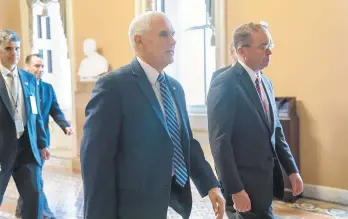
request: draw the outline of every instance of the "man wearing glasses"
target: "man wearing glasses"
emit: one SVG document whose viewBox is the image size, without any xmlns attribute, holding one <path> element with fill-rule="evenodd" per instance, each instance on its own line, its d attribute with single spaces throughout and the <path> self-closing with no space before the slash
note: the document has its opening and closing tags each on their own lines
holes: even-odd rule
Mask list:
<svg viewBox="0 0 348 219">
<path fill-rule="evenodd" d="M 296 164 L 284 136 L 283 130 L 277 115 L 274 93 L 271 82 L 261 71 L 268 66 L 272 54 L 273 42 L 270 34 L 266 26 L 260 24 L 248 23 L 237 28 L 233 35 L 233 43 L 238 56 L 238 61 L 234 66 L 223 73 L 212 82 L 207 101 L 209 134 L 210 144 L 216 167 L 217 173 L 223 188 L 227 206 L 226 212 L 230 218 L 241 218 L 245 219 L 258 218 L 273 218 L 272 201 L 273 197 L 281 199 L 284 194 L 284 186 L 280 164 L 281 164 L 290 178 L 292 186 L 292 192 L 295 197 L 303 191 L 303 183 Z"/>
</svg>

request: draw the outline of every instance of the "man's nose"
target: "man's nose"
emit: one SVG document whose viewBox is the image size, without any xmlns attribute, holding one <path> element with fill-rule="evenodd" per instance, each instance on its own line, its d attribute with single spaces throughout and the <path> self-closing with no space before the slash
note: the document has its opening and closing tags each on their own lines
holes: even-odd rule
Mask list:
<svg viewBox="0 0 348 219">
<path fill-rule="evenodd" d="M 15 49 L 11 49 L 10 52 L 11 56 L 13 56 L 17 55 L 17 51 Z"/>
<path fill-rule="evenodd" d="M 176 43 L 176 41 L 174 37 L 172 36 L 171 35 L 171 39 L 170 43 L 171 45 L 175 45 Z"/>
<path fill-rule="evenodd" d="M 271 49 L 268 49 L 266 52 L 267 55 L 272 55 L 272 53 Z"/>
</svg>

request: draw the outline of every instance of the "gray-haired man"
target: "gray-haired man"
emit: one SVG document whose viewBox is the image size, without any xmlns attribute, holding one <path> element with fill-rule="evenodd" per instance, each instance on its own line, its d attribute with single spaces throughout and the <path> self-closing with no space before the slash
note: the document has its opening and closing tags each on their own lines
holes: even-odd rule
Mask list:
<svg viewBox="0 0 348 219">
<path fill-rule="evenodd" d="M 223 73 L 212 82 L 207 101 L 209 134 L 210 144 L 218 175 L 222 184 L 227 205 L 234 208 L 237 212 L 227 212 L 230 218 L 242 218 L 246 219 L 257 218 L 273 218 L 272 205 L 272 197 L 283 198 L 284 188 L 280 163 L 290 177 L 294 195 L 300 194 L 303 189 L 303 183 L 297 167 L 286 140 L 277 114 L 274 94 L 271 82 L 261 71 L 269 65 L 273 42 L 267 27 L 259 24 L 249 23 L 241 26 L 234 31 L 233 41 L 238 57 L 238 61 L 234 66 Z"/>
</svg>

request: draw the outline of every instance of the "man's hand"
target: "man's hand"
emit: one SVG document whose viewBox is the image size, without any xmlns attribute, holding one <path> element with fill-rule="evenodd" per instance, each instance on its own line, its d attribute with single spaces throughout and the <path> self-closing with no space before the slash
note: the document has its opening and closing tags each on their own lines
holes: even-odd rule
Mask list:
<svg viewBox="0 0 348 219">
<path fill-rule="evenodd" d="M 292 173 L 289 177 L 292 187 L 292 192 L 293 196 L 297 196 L 301 194 L 303 191 L 303 182 L 301 177 L 299 173 Z"/>
<path fill-rule="evenodd" d="M 70 127 L 66 127 L 65 129 L 66 135 L 70 136 L 71 134 L 72 136 L 73 132 L 71 125 Z"/>
<path fill-rule="evenodd" d="M 233 194 L 232 193 L 232 198 L 234 205 L 234 209 L 239 212 L 246 212 L 251 210 L 251 203 L 248 195 L 245 190 L 243 190 L 237 193 Z"/>
<path fill-rule="evenodd" d="M 209 198 L 212 204 L 213 208 L 215 214 L 217 219 L 223 219 L 224 214 L 225 210 L 225 200 L 223 197 L 219 188 L 215 187 L 208 191 Z"/>
<path fill-rule="evenodd" d="M 41 155 L 42 159 L 46 160 L 50 159 L 50 152 L 48 148 L 44 148 L 40 150 Z"/>
</svg>

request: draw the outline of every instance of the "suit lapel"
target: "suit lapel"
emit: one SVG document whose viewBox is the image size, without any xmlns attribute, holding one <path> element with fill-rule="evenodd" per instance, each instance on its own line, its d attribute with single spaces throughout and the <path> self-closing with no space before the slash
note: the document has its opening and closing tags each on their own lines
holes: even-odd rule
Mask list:
<svg viewBox="0 0 348 219">
<path fill-rule="evenodd" d="M 43 114 L 43 108 L 44 108 L 43 106 L 47 104 L 45 104 L 46 102 L 46 95 L 50 95 L 50 91 L 46 85 L 42 80 L 40 80 L 39 91 L 39 96 L 40 100 L 39 102 L 41 107 L 41 111 Z"/>
<path fill-rule="evenodd" d="M 4 78 L 3 77 L 0 71 L 0 95 L 10 115 L 14 122 L 14 114 L 11 102 L 10 101 L 10 100 L 7 89 Z"/>
<path fill-rule="evenodd" d="M 259 96 L 253 83 L 250 77 L 244 68 L 238 63 L 242 69 L 241 68 L 239 79 L 240 77 L 240 81 L 244 88 L 247 93 L 257 109 L 258 112 L 264 122 L 266 126 L 269 130 L 270 131 L 269 123 L 268 121 L 261 102 Z"/>
<path fill-rule="evenodd" d="M 167 127 L 162 110 L 153 89 L 151 84 L 146 75 L 146 74 L 136 58 L 134 58 L 131 64 L 131 67 L 133 72 L 137 77 L 137 82 L 143 93 L 146 97 L 153 110 L 154 110 L 157 116 L 168 133 Z"/>
<path fill-rule="evenodd" d="M 25 106 L 25 110 L 27 118 L 28 118 L 28 112 L 30 108 L 29 102 L 27 101 L 31 94 L 35 96 L 33 92 L 31 92 L 30 87 L 30 82 L 26 76 L 23 72 L 23 70 L 19 69 L 18 70 L 18 71 L 20 79 L 20 84 L 22 88 L 24 105 Z"/>
<path fill-rule="evenodd" d="M 31 92 L 30 91 L 30 85 L 28 79 L 24 73 L 23 73 L 21 69 L 18 69 L 19 76 L 20 80 L 20 83 L 22 87 L 23 94 L 25 97 L 29 96 Z"/>
</svg>

